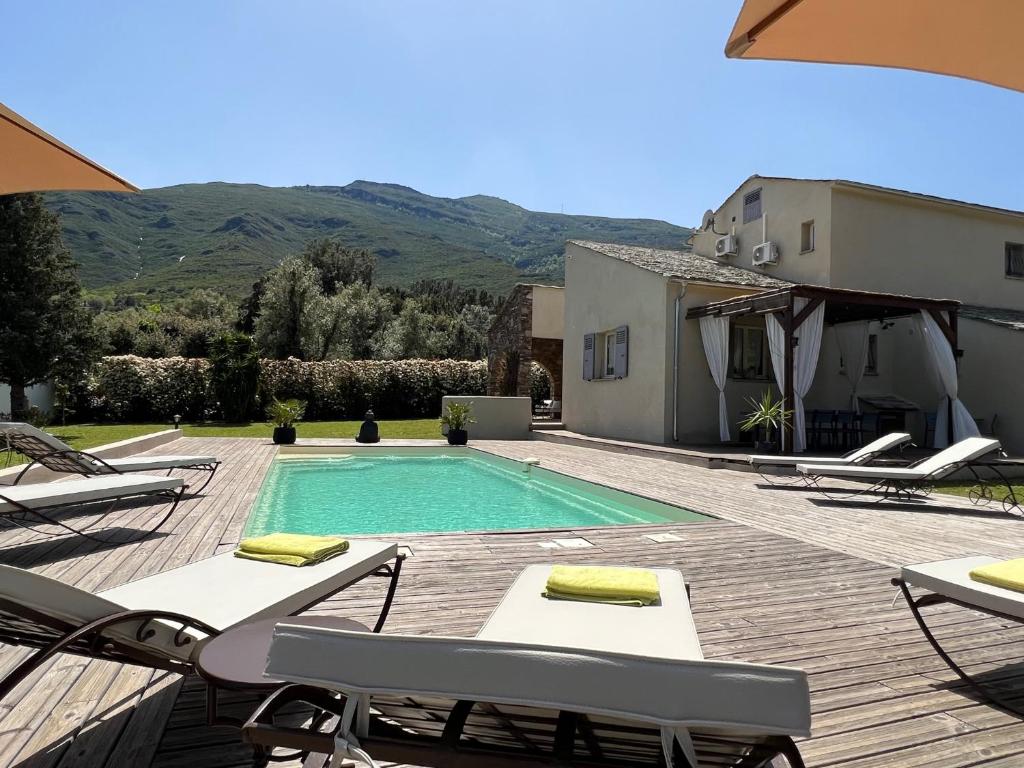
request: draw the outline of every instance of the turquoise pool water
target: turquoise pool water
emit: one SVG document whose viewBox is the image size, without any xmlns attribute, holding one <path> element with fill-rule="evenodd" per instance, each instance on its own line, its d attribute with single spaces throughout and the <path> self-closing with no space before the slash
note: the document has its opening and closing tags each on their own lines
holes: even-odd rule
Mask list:
<svg viewBox="0 0 1024 768">
<path fill-rule="evenodd" d="M 329 458 L 286 458 L 275 461 L 268 472 L 245 529 L 248 536 L 280 531 L 320 534 L 368 534 L 402 532 L 472 531 L 535 528 L 562 528 L 639 523 L 683 522 L 709 519 L 702 515 L 570 478 L 536 467 L 524 472 L 525 465 L 480 454 L 446 455 L 376 455 Z"/>
</svg>

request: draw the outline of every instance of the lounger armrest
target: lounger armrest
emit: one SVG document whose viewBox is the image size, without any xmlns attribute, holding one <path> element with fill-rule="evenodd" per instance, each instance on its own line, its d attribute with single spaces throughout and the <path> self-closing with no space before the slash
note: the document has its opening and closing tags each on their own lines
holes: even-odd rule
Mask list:
<svg viewBox="0 0 1024 768">
<path fill-rule="evenodd" d="M 721 728 L 733 732 L 809 736 L 810 710 L 807 675 L 799 669 L 730 662 L 672 660 L 577 649 L 452 637 L 379 635 L 289 624 L 285 620 L 276 627 L 265 673 L 268 677 L 347 693 L 373 695 L 419 695 L 538 707 L 608 716 L 660 726 Z"/>
</svg>

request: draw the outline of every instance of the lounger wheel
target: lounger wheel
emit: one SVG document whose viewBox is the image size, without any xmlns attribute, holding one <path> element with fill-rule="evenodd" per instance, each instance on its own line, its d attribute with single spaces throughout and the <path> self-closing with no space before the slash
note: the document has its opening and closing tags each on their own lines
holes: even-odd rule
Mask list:
<svg viewBox="0 0 1024 768">
<path fill-rule="evenodd" d="M 992 501 L 993 495 L 991 487 L 986 485 L 979 485 L 970 489 L 968 493 L 968 497 L 972 504 L 984 506 Z"/>
</svg>

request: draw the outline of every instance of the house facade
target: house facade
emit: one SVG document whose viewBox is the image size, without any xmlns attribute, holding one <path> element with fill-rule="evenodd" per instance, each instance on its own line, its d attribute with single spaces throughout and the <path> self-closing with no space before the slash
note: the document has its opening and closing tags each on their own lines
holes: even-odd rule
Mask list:
<svg viewBox="0 0 1024 768">
<path fill-rule="evenodd" d="M 713 444 L 720 441 L 719 390 L 710 373 L 699 323 L 685 316 L 700 307 L 734 297 L 804 285 L 958 301 L 959 397 L 984 430 L 995 433 L 1011 451 L 1024 452 L 1024 214 L 847 181 L 768 178 L 753 176 L 707 217 L 690 241 L 692 251 L 673 251 L 578 241 L 566 244 L 563 417 L 567 429 L 599 436 L 659 443 Z M 876 321 L 865 315 L 867 342 L 862 376 L 852 378 L 847 371 L 836 326 L 824 324 L 815 376 L 803 400 L 806 410 L 853 408 L 873 399 L 905 403 L 907 427 L 921 445 L 937 417 L 941 396 L 914 311 L 895 317 L 880 311 Z M 750 314 L 730 320 L 726 379 L 723 390 L 731 423 L 737 423 L 748 402 L 776 384 L 763 315 Z"/>
</svg>

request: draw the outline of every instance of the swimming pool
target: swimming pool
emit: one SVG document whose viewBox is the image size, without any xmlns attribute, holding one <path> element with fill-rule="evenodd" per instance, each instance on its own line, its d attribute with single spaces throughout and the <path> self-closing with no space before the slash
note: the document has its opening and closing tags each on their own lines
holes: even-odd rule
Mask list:
<svg viewBox="0 0 1024 768">
<path fill-rule="evenodd" d="M 499 458 L 473 450 L 409 449 L 397 452 L 370 450 L 335 456 L 283 454 L 270 466 L 246 526 L 245 535 L 252 536 L 278 531 L 318 534 L 370 534 L 411 532 L 437 532 L 579 527 L 644 523 L 686 522 L 711 519 L 703 515 L 607 488 L 516 461 Z"/>
</svg>

